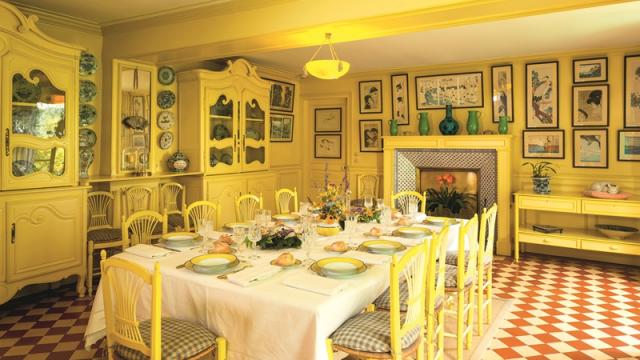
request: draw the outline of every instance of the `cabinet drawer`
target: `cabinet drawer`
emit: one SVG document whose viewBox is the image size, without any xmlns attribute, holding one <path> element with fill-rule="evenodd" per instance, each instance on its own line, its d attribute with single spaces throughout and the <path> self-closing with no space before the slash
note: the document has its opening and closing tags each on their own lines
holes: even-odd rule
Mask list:
<svg viewBox="0 0 640 360">
<path fill-rule="evenodd" d="M 583 240 L 582 240 L 582 249 L 595 251 L 610 252 L 631 255 L 640 255 L 640 244 L 636 245 L 634 244 L 622 243 L 618 243 L 610 241 Z"/>
<path fill-rule="evenodd" d="M 522 209 L 528 209 L 550 211 L 573 213 L 579 213 L 579 201 L 575 199 L 543 198 L 544 197 L 520 197 L 518 206 Z"/>
<path fill-rule="evenodd" d="M 640 204 L 636 203 L 625 203 L 609 201 L 587 200 L 582 200 L 582 213 L 589 214 L 611 216 L 640 217 Z"/>
<path fill-rule="evenodd" d="M 523 243 L 531 243 L 551 246 L 571 248 L 578 248 L 576 239 L 563 238 L 551 236 L 547 234 L 543 234 L 519 233 L 519 241 Z"/>
</svg>

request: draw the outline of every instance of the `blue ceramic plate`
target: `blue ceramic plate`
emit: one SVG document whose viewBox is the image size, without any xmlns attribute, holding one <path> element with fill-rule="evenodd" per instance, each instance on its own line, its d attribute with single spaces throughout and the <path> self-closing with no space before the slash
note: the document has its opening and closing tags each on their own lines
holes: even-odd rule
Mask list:
<svg viewBox="0 0 640 360">
<path fill-rule="evenodd" d="M 80 101 L 83 103 L 89 102 L 93 100 L 97 94 L 97 88 L 95 84 L 91 81 L 87 80 L 81 80 L 80 83 Z"/>
<path fill-rule="evenodd" d="M 158 69 L 158 75 L 157 73 L 158 81 L 159 83 L 163 85 L 171 85 L 175 80 L 175 71 L 171 68 L 167 66 L 163 66 Z"/>
<path fill-rule="evenodd" d="M 162 109 L 168 109 L 170 108 L 175 104 L 176 98 L 175 94 L 172 91 L 168 90 L 163 90 L 158 93 L 157 98 L 157 102 L 158 106 Z"/>
<path fill-rule="evenodd" d="M 81 76 L 87 76 L 91 75 L 95 73 L 97 69 L 97 61 L 94 55 L 88 52 L 81 52 L 79 67 L 79 72 Z"/>
<path fill-rule="evenodd" d="M 97 114 L 97 110 L 96 109 L 93 105 L 89 104 L 80 104 L 79 109 L 80 126 L 88 126 L 92 124 L 96 121 Z"/>
</svg>

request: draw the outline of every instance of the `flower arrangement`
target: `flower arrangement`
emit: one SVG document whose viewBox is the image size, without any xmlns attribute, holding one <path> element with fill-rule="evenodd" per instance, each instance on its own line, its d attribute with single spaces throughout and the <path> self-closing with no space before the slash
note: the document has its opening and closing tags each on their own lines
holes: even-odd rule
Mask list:
<svg viewBox="0 0 640 360">
<path fill-rule="evenodd" d="M 439 190 L 433 188 L 427 189 L 427 208 L 429 212 L 441 215 L 447 215 L 447 211 L 454 215 L 458 215 L 465 208 L 473 205 L 473 201 L 476 199 L 476 195 L 466 192 L 463 188 L 463 191 L 458 191 L 455 185 L 456 180 L 454 175 L 447 173 L 436 177 L 436 180 L 440 186 Z"/>
<path fill-rule="evenodd" d="M 292 228 L 286 226 L 280 225 L 282 226 L 277 226 L 272 230 L 262 235 L 262 238 L 256 244 L 262 249 L 274 249 L 295 248 L 299 248 L 301 245 L 301 241 L 298 236 Z"/>
<path fill-rule="evenodd" d="M 368 223 L 372 222 L 381 223 L 381 210 L 373 208 L 356 207 L 358 208 L 353 208 L 353 212 L 358 216 L 358 222 L 364 223 Z"/>
<path fill-rule="evenodd" d="M 320 216 L 321 219 L 343 219 L 346 212 L 343 193 L 341 185 L 337 185 L 332 183 L 328 183 L 324 191 L 320 193 L 320 201 L 317 207 L 317 212 Z"/>
</svg>

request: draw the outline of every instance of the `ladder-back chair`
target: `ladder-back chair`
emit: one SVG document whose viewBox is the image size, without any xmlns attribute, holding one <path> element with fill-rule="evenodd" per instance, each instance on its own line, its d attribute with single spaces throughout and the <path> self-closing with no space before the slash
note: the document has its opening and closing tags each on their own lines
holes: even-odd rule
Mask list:
<svg viewBox="0 0 640 360">
<path fill-rule="evenodd" d="M 247 194 L 236 197 L 235 204 L 236 221 L 240 222 L 244 222 L 249 221 L 255 219 L 256 211 L 263 208 L 263 200 L 262 193 L 258 196 L 250 194 Z"/>
<path fill-rule="evenodd" d="M 88 222 L 87 233 L 87 287 L 89 296 L 92 296 L 93 286 L 93 276 L 94 254 L 95 250 L 123 247 L 121 228 L 114 228 L 114 197 L 112 193 L 104 191 L 95 191 L 89 193 L 87 197 Z"/>
<path fill-rule="evenodd" d="M 175 231 L 176 227 L 184 228 L 183 216 L 182 212 L 186 206 L 186 187 L 180 183 L 174 182 L 169 182 L 161 185 L 160 190 L 160 209 L 166 210 L 168 218 L 168 227 L 169 231 Z"/>
</svg>

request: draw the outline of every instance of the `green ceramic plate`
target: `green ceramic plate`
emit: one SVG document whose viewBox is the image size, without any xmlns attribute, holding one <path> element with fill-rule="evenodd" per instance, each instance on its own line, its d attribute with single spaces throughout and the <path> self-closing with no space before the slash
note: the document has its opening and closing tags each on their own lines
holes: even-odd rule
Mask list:
<svg viewBox="0 0 640 360">
<path fill-rule="evenodd" d="M 239 265 L 239 261 L 235 255 L 227 254 L 207 254 L 198 256 L 189 260 L 185 264 L 185 268 L 186 268 L 195 272 L 205 274 L 218 274 Z"/>
<path fill-rule="evenodd" d="M 360 260 L 352 258 L 340 257 L 330 257 L 332 258 L 327 258 L 316 261 L 310 268 L 313 271 L 322 276 L 334 278 L 346 278 L 354 276 L 366 271 L 367 268 L 365 264 Z"/>
<path fill-rule="evenodd" d="M 420 238 L 432 235 L 432 231 L 428 229 L 420 227 L 403 227 L 396 229 L 393 233 L 394 235 L 403 237 L 408 238 Z"/>
<path fill-rule="evenodd" d="M 424 224 L 436 226 L 444 226 L 445 222 L 448 222 L 449 225 L 455 225 L 459 223 L 459 221 L 453 218 L 439 217 L 429 217 L 423 221 Z"/>
<path fill-rule="evenodd" d="M 362 242 L 358 248 L 358 250 L 376 254 L 383 254 L 390 255 L 407 249 L 401 242 L 386 240 L 371 240 L 369 241 Z"/>
</svg>

